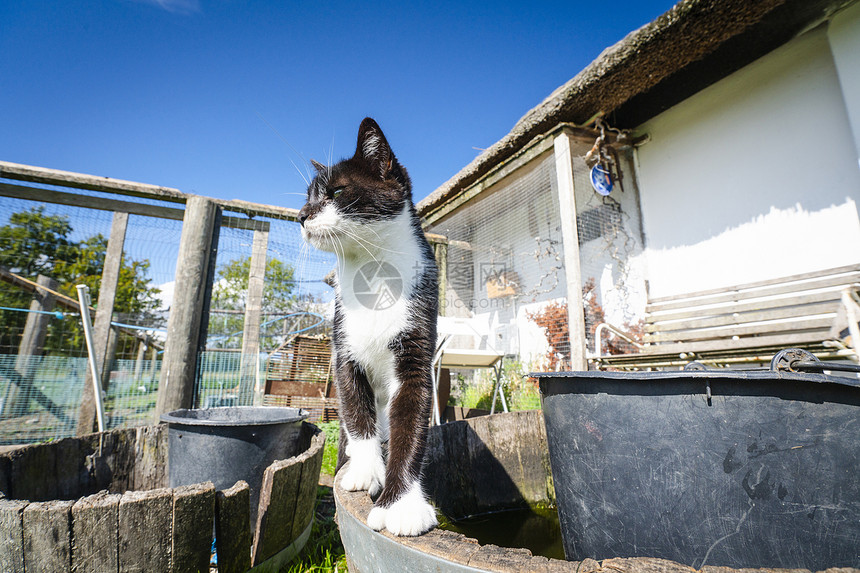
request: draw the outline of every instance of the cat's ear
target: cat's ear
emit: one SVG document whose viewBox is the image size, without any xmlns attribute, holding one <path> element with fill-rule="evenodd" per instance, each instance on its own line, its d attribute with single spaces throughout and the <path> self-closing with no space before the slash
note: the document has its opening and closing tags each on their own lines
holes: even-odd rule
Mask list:
<svg viewBox="0 0 860 573">
<path fill-rule="evenodd" d="M 324 173 L 327 171 L 327 167 L 324 165 L 318 162 L 311 158 L 310 162 L 314 168 L 318 173 Z"/>
<path fill-rule="evenodd" d="M 386 139 L 377 123 L 373 119 L 368 117 L 363 120 L 359 128 L 356 152 L 355 156 L 363 159 L 370 165 L 374 172 L 385 178 L 391 170 L 394 162 L 394 156 Z"/>
</svg>

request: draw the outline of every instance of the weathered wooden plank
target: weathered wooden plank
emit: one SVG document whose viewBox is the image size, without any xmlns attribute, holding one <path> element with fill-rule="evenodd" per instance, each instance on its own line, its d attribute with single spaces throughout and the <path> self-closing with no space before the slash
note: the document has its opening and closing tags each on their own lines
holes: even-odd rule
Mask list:
<svg viewBox="0 0 860 573">
<path fill-rule="evenodd" d="M 218 559 L 218 573 L 245 573 L 251 566 L 251 534 L 249 518 L 250 510 L 250 489 L 247 483 L 239 480 L 235 485 L 226 490 L 216 492 L 216 544 Z"/>
<path fill-rule="evenodd" d="M 0 571 L 19 572 L 24 571 L 24 559 L 23 512 L 29 502 L 18 500 L 0 499 L 0 532 L 4 532 L 0 537 Z"/>
<path fill-rule="evenodd" d="M 256 565 L 274 555 L 289 544 L 299 532 L 293 532 L 292 525 L 297 501 L 302 465 L 292 458 L 274 462 L 265 470 L 261 487 L 253 550 L 253 564 Z"/>
<path fill-rule="evenodd" d="M 547 469 L 544 465 L 544 451 L 547 447 L 545 439 L 542 440 L 541 428 L 543 423 L 539 410 L 512 413 L 514 420 L 511 425 L 515 432 L 518 458 L 518 469 L 520 474 L 519 483 L 521 493 L 525 499 L 532 503 L 549 503 L 555 500 L 547 494 Z"/>
<path fill-rule="evenodd" d="M 56 453 L 54 448 L 40 445 L 31 445 L 9 453 L 10 471 L 9 497 L 34 501 L 45 501 L 57 498 L 57 485 L 54 475 L 56 463 Z"/>
<path fill-rule="evenodd" d="M 173 492 L 173 527 L 172 550 L 172 571 L 176 573 L 186 573 L 207 572 L 209 567 L 215 512 L 215 487 L 210 481 L 200 484 L 188 485 L 175 488 Z"/>
<path fill-rule="evenodd" d="M 711 308 L 689 308 L 679 312 L 671 312 L 664 314 L 649 314 L 645 317 L 647 322 L 658 322 L 694 318 L 702 318 L 710 316 L 717 316 L 729 313 L 739 313 L 792 307 L 824 302 L 841 302 L 841 293 L 837 291 L 826 291 L 824 292 L 807 294 L 790 297 L 778 298 L 753 302 L 741 303 L 731 303 L 723 306 Z"/>
<path fill-rule="evenodd" d="M 9 497 L 11 494 L 11 464 L 8 455 L 0 455 L 0 500 L 4 497 Z"/>
<path fill-rule="evenodd" d="M 679 300 L 662 303 L 649 302 L 646 309 L 650 312 L 659 312 L 676 309 L 734 302 L 756 299 L 762 299 L 787 294 L 812 291 L 822 289 L 833 289 L 840 290 L 846 286 L 860 282 L 860 273 L 854 272 L 849 274 L 833 277 L 826 277 L 810 281 L 799 283 L 778 284 L 764 289 L 742 290 L 734 290 L 730 287 L 720 294 L 704 297 Z"/>
<path fill-rule="evenodd" d="M 487 417 L 488 428 L 492 437 L 491 452 L 495 461 L 495 466 L 500 470 L 494 478 L 494 489 L 498 490 L 494 500 L 497 508 L 510 508 L 526 504 L 525 497 L 521 489 L 524 483 L 524 475 L 522 469 L 522 458 L 520 450 L 521 445 L 518 440 L 519 434 L 516 421 L 519 417 L 516 413 L 510 413 Z M 501 487 L 507 485 L 503 482 L 510 482 L 508 487 Z"/>
<path fill-rule="evenodd" d="M 520 548 L 516 549 L 499 547 L 492 544 L 482 545 L 478 551 L 471 555 L 468 565 L 479 569 L 503 573 L 518 573 L 528 570 L 532 556 L 531 552 L 527 549 Z"/>
<path fill-rule="evenodd" d="M 729 339 L 735 336 L 747 336 L 764 334 L 771 335 L 787 332 L 795 332 L 809 330 L 829 331 L 833 323 L 833 317 L 815 319 L 783 321 L 771 321 L 766 323 L 726 328 L 727 327 L 660 332 L 643 336 L 644 342 L 668 342 L 681 341 L 686 342 Z"/>
<path fill-rule="evenodd" d="M 129 213 L 114 212 L 101 278 L 97 308 L 93 325 L 93 353 L 101 380 L 98 380 L 98 387 L 107 391 L 111 374 L 106 367 L 109 363 L 108 358 L 109 340 L 123 252 L 123 248 L 128 224 Z M 77 435 L 92 433 L 96 420 L 96 403 L 93 385 L 92 370 L 88 368 L 84 389 L 82 393 L 77 425 Z M 102 431 L 108 428 L 96 428 Z"/>
<path fill-rule="evenodd" d="M 168 427 L 164 424 L 140 427 L 135 429 L 135 439 L 133 472 L 130 489 L 141 490 L 163 488 L 169 486 L 168 463 Z"/>
<path fill-rule="evenodd" d="M 269 236 L 268 231 L 254 230 L 246 296 L 242 343 L 242 353 L 239 382 L 239 398 L 242 403 L 247 403 L 252 398 L 260 346 L 260 331 L 264 284 L 267 262 L 267 255 Z"/>
<path fill-rule="evenodd" d="M 513 500 L 521 499 L 521 495 L 515 483 L 508 475 L 503 465 L 496 456 L 496 452 L 502 449 L 496 445 L 496 437 L 492 430 L 496 423 L 491 424 L 491 419 L 496 420 L 491 416 L 475 418 L 468 423 L 467 437 L 467 447 L 469 463 L 471 467 L 471 478 L 475 484 L 475 491 L 476 512 L 486 511 L 503 507 L 510 507 Z M 500 436 L 500 440 L 507 440 L 505 436 Z"/>
<path fill-rule="evenodd" d="M 310 447 L 303 453 L 295 458 L 302 468 L 299 484 L 295 509 L 292 524 L 293 538 L 298 537 L 312 521 L 316 499 L 325 441 L 325 435 L 321 430 L 317 430 L 311 441 Z"/>
<path fill-rule="evenodd" d="M 176 202 L 184 202 L 188 196 L 175 189 L 152 185 L 96 176 L 0 161 L 0 177 L 24 181 L 57 185 L 74 188 L 117 193 L 134 196 L 146 197 Z"/>
<path fill-rule="evenodd" d="M 74 502 L 53 500 L 49 501 L 31 503 L 23 510 L 24 566 L 27 573 L 61 573 L 71 571 L 71 527 L 70 511 Z"/>
<path fill-rule="evenodd" d="M 131 573 L 157 571 L 169 571 L 171 559 L 172 517 L 173 494 L 169 488 L 144 491 L 128 491 L 122 495 L 119 505 L 118 527 L 119 541 L 119 567 L 121 571 Z"/>
<path fill-rule="evenodd" d="M 77 500 L 72 507 L 72 570 L 76 573 L 92 572 L 107 573 L 119 571 L 118 548 L 119 544 L 118 529 L 118 517 L 121 494 L 111 494 L 103 491 Z"/>
<path fill-rule="evenodd" d="M 663 297 L 655 297 L 650 299 L 650 302 L 657 303 L 669 302 L 682 299 L 695 298 L 718 294 L 722 293 L 730 289 L 752 289 L 790 282 L 795 282 L 822 277 L 831 276 L 853 272 L 860 271 L 860 265 L 853 264 L 834 268 L 792 275 L 726 287 L 722 287 Z"/>
<path fill-rule="evenodd" d="M 639 354 L 643 355 L 656 354 L 671 354 L 692 353 L 716 351 L 728 351 L 742 349 L 752 349 L 762 347 L 789 347 L 796 345 L 819 342 L 827 337 L 828 331 L 814 331 L 803 333 L 752 337 L 733 340 L 731 339 L 669 344 L 661 344 L 644 347 Z"/>
<path fill-rule="evenodd" d="M 81 478 L 86 473 L 84 467 L 84 460 L 80 453 L 80 440 L 75 438 L 65 438 L 51 444 L 55 451 L 55 464 L 54 477 L 57 489 L 57 498 L 62 499 L 75 499 L 88 492 L 84 492 L 81 487 Z"/>
<path fill-rule="evenodd" d="M 779 307 L 773 310 L 738 312 L 733 309 L 727 309 L 726 314 L 671 322 L 662 320 L 646 324 L 643 330 L 647 333 L 672 331 L 746 324 L 753 322 L 760 322 L 820 315 L 833 315 L 839 311 L 840 303 L 835 301 L 788 307 Z"/>
<path fill-rule="evenodd" d="M 194 196 L 188 199 L 181 237 L 177 264 L 175 294 L 168 322 L 168 330 L 155 414 L 159 415 L 181 408 L 192 408 L 193 391 L 197 362 L 198 349 L 200 345 L 200 328 L 203 308 L 209 306 L 205 300 L 213 246 L 212 241 L 218 209 L 214 202 L 206 198 Z"/>
<path fill-rule="evenodd" d="M 583 307 L 582 292 L 578 285 L 582 285 L 582 279 L 580 263 L 579 232 L 577 227 L 574 170 L 572 151 L 572 138 L 568 130 L 563 130 L 553 140 L 553 144 L 563 247 L 564 269 L 565 279 L 568 285 L 577 285 L 568 289 L 567 309 L 568 313 L 568 335 L 570 343 L 570 366 L 572 370 L 587 370 L 585 321 Z M 578 157 L 575 161 L 582 161 Z"/>
</svg>

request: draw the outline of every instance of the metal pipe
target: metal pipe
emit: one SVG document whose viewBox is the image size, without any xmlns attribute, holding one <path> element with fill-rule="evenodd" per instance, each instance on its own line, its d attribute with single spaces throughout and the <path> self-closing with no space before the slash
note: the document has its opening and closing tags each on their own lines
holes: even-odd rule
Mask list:
<svg viewBox="0 0 860 573">
<path fill-rule="evenodd" d="M 634 340 L 626 334 L 608 323 L 603 322 L 599 324 L 595 329 L 595 356 L 602 356 L 602 346 L 601 335 L 603 330 L 607 330 L 623 339 L 639 349 L 644 348 L 644 345 Z"/>
<path fill-rule="evenodd" d="M 86 285 L 80 284 L 76 286 L 81 311 L 81 315 L 86 343 L 88 352 L 88 360 L 92 376 L 97 415 L 98 428 L 99 432 L 105 432 L 105 419 L 104 408 L 102 398 L 101 379 L 97 363 L 96 362 L 91 320 L 88 309 L 90 304 L 89 288 Z"/>
</svg>

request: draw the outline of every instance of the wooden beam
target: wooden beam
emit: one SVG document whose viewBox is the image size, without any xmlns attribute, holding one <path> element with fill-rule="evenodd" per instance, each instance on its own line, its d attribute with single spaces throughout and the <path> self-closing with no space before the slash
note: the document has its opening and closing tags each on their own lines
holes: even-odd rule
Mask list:
<svg viewBox="0 0 860 573">
<path fill-rule="evenodd" d="M 175 292 L 168 321 L 168 331 L 155 416 L 178 409 L 193 407 L 193 395 L 198 353 L 201 335 L 200 331 L 203 309 L 208 306 L 206 299 L 207 286 L 209 282 L 213 237 L 218 210 L 217 204 L 207 198 L 195 196 L 188 200 L 184 219 L 177 262 Z"/>
<path fill-rule="evenodd" d="M 187 196 L 176 189 L 103 177 L 31 166 L 0 161 L 0 177 L 37 183 L 59 185 L 66 187 L 123 194 L 141 197 L 155 198 L 175 202 L 185 202 Z"/>
<path fill-rule="evenodd" d="M 108 352 L 112 318 L 115 305 L 123 252 L 123 248 L 128 224 L 129 213 L 115 212 L 113 218 L 99 289 L 99 295 L 93 329 L 95 360 L 103 379 L 98 384 L 105 390 L 110 377 L 105 367 L 108 363 Z M 82 393 L 77 426 L 77 435 L 92 433 L 96 419 L 96 409 L 95 398 L 90 390 Z M 92 388 L 92 373 L 88 368 L 84 389 Z"/>
<path fill-rule="evenodd" d="M 178 203 L 186 203 L 192 195 L 181 192 L 177 189 L 116 179 L 18 164 L 0 161 L 0 178 L 4 178 L 74 188 L 146 198 Z M 284 207 L 258 204 L 236 199 L 232 200 L 208 199 L 224 209 L 244 213 L 250 216 L 263 216 L 292 221 L 298 221 L 298 210 Z"/>
<path fill-rule="evenodd" d="M 567 291 L 568 326 L 571 355 L 571 369 L 581 371 L 587 370 L 585 321 L 582 294 L 582 284 L 575 198 L 571 136 L 567 131 L 561 131 L 554 139 L 554 150 L 559 202 L 561 227 L 564 252 L 564 262 Z"/>
<path fill-rule="evenodd" d="M 250 404 L 253 397 L 258 355 L 260 350 L 260 339 L 261 317 L 265 274 L 267 262 L 268 236 L 268 231 L 255 231 L 252 245 L 243 331 L 242 352 L 240 371 L 240 381 L 239 398 L 241 404 Z"/>
<path fill-rule="evenodd" d="M 38 188 L 4 183 L 0 183 L 0 196 L 99 210 L 124 212 L 135 215 L 181 221 L 185 215 L 183 209 L 125 201 Z M 246 230 L 269 229 L 271 223 L 267 221 L 228 216 L 222 218 L 222 226 L 230 228 Z"/>
</svg>

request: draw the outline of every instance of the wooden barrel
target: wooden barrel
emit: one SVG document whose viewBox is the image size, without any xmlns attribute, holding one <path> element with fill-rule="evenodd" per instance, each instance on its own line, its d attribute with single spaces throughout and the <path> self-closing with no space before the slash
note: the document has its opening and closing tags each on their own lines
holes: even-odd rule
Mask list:
<svg viewBox="0 0 860 573">
<path fill-rule="evenodd" d="M 298 456 L 275 462 L 265 470 L 255 531 L 250 531 L 250 489 L 243 480 L 220 492 L 210 482 L 172 488 L 167 487 L 167 427 L 162 425 L 116 430 L 25 447 L 0 455 L 0 532 L 0 571 L 39 571 L 54 572 L 85 571 L 208 571 L 214 526 L 220 572 L 242 572 L 264 562 L 276 568 L 295 556 L 309 538 L 323 451 L 324 434 L 312 424 L 303 424 Z"/>
</svg>

